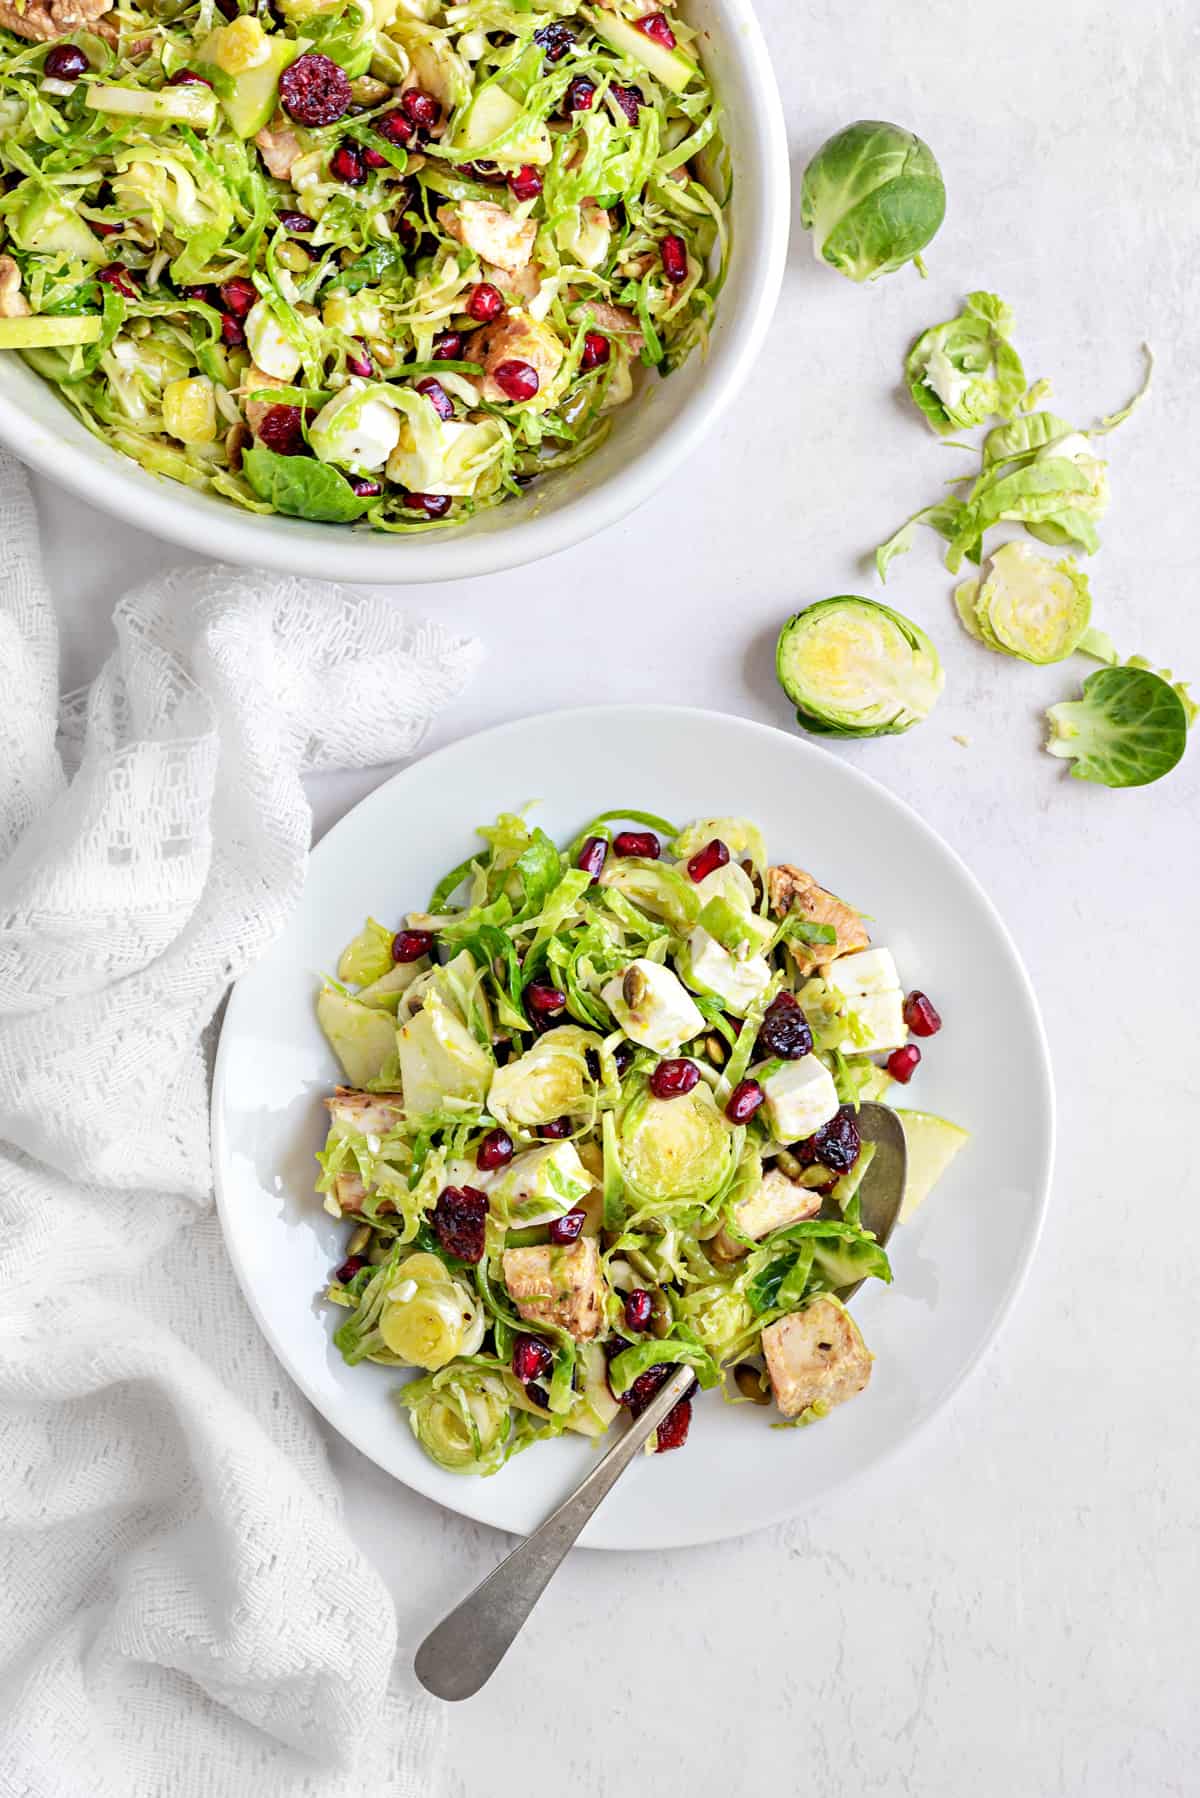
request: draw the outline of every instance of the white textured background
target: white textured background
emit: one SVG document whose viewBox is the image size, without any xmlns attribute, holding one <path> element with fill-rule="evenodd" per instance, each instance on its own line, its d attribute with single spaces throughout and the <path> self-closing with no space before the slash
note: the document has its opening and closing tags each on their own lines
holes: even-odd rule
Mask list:
<svg viewBox="0 0 1200 1798">
<path fill-rule="evenodd" d="M 915 804 L 965 857 L 1001 906 L 1040 988 L 1057 1068 L 1061 1161 L 1048 1231 L 1025 1298 L 983 1370 L 911 1451 L 829 1506 L 766 1535 L 667 1557 L 576 1555 L 492 1687 L 452 1715 L 446 1798 L 811 1793 L 817 1798 L 1139 1798 L 1199 1792 L 1196 1268 L 1200 1258 L 1195 940 L 1200 901 L 1200 744 L 1166 784 L 1122 795 L 1070 781 L 1039 749 L 1042 707 L 1071 693 L 1089 664 L 1038 670 L 991 656 L 961 635 L 932 537 L 897 567 L 889 595 L 936 635 L 949 683 L 935 718 L 907 736 L 841 750 Z M 787 108 L 797 177 L 821 140 L 855 116 L 890 117 L 927 137 L 944 165 L 950 209 L 924 284 L 909 272 L 862 292 L 815 266 L 799 233 L 771 347 L 718 440 L 640 514 L 594 543 L 526 572 L 413 595 L 488 643 L 486 671 L 441 738 L 572 700 L 670 699 L 790 722 L 771 672 L 773 636 L 795 603 L 870 586 L 861 555 L 932 494 L 954 465 L 897 392 L 901 355 L 918 328 L 954 313 L 963 290 L 986 285 L 1015 304 L 1028 372 L 1055 376 L 1055 408 L 1086 422 L 1120 404 L 1139 379 L 1143 338 L 1160 357 L 1153 402 L 1110 443 L 1114 500 L 1092 574 L 1097 616 L 1119 643 L 1200 677 L 1200 608 L 1195 549 L 1200 501 L 1200 16 L 1193 0 L 904 0 L 761 0 Z M 334 1441 L 354 1527 L 397 1584 L 436 1613 L 494 1563 L 503 1541 L 415 1498 Z M 40 495 L 66 633 L 64 677 L 86 679 L 103 656 L 114 595 L 175 553 L 43 486 Z M 314 787 L 322 829 L 372 782 L 348 777 Z"/>
</svg>

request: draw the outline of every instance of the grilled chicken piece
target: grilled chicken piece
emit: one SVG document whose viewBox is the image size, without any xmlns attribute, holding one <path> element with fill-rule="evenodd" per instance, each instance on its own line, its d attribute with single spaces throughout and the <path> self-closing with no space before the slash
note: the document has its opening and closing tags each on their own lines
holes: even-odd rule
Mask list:
<svg viewBox="0 0 1200 1798">
<path fill-rule="evenodd" d="M 292 129 L 286 123 L 280 114 L 270 125 L 262 128 L 256 135 L 254 140 L 271 175 L 280 180 L 290 180 L 292 166 L 304 152 L 302 144 Z"/>
<path fill-rule="evenodd" d="M 596 1338 L 602 1325 L 604 1287 L 596 1238 L 582 1235 L 570 1247 L 550 1245 L 505 1250 L 502 1257 L 504 1282 L 522 1318 L 533 1323 L 558 1325 L 580 1342 Z"/>
<path fill-rule="evenodd" d="M 859 914 L 816 882 L 810 874 L 789 864 L 782 864 L 768 869 L 768 894 L 771 912 L 778 918 L 795 912 L 814 923 L 832 925 L 837 933 L 835 943 L 808 944 L 792 942 L 787 947 L 801 973 L 811 974 L 844 954 L 866 948 L 871 940 Z"/>
<path fill-rule="evenodd" d="M 760 1183 L 749 1196 L 734 1208 L 734 1218 L 740 1230 L 756 1241 L 787 1225 L 816 1215 L 822 1203 L 820 1194 L 789 1179 L 776 1168 L 765 1171 Z M 722 1260 L 735 1260 L 748 1253 L 746 1247 L 723 1228 L 713 1242 L 713 1253 Z"/>
<path fill-rule="evenodd" d="M 528 363 L 538 375 L 539 393 L 545 393 L 558 371 L 563 359 L 562 345 L 554 332 L 521 311 L 509 313 L 471 333 L 464 347 L 464 357 L 482 365 L 485 372 L 480 390 L 482 399 L 494 403 L 506 403 L 508 397 L 492 378 L 493 371 L 507 360 L 518 360 Z"/>
<path fill-rule="evenodd" d="M 864 1390 L 869 1381 L 873 1359 L 853 1318 L 831 1297 L 820 1297 L 805 1307 L 778 1320 L 762 1331 L 762 1347 L 776 1402 L 784 1417 L 796 1417 L 820 1400 L 829 1408 L 842 1403 Z"/>
<path fill-rule="evenodd" d="M 437 218 L 449 235 L 479 256 L 481 260 L 509 273 L 523 269 L 531 260 L 537 229 L 536 220 L 521 220 L 502 206 L 486 201 L 463 201 L 439 208 Z"/>
<path fill-rule="evenodd" d="M 396 1126 L 403 1117 L 403 1099 L 400 1093 L 370 1093 L 340 1086 L 325 1102 L 333 1122 L 344 1124 L 366 1135 L 383 1135 Z"/>
<path fill-rule="evenodd" d="M 600 301 L 589 299 L 587 303 L 594 319 L 594 328 L 608 335 L 618 337 L 634 357 L 639 355 L 644 345 L 645 340 L 636 316 L 625 308 Z"/>
</svg>

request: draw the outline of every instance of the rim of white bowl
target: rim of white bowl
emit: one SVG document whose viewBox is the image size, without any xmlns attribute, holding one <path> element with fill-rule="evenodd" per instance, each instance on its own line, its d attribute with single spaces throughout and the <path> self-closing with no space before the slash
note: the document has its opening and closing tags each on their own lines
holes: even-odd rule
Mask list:
<svg viewBox="0 0 1200 1798">
<path fill-rule="evenodd" d="M 36 471 L 103 510 L 191 550 L 237 563 L 323 578 L 386 585 L 433 583 L 492 574 L 532 563 L 576 545 L 634 512 L 660 488 L 719 421 L 739 391 L 762 347 L 776 307 L 785 270 L 790 232 L 790 159 L 782 104 L 767 45 L 752 4 L 733 1 L 729 28 L 737 33 L 740 59 L 748 66 L 748 86 L 756 92 L 756 180 L 739 184 L 749 213 L 737 216 L 737 232 L 752 260 L 747 296 L 724 339 L 712 349 L 704 379 L 676 419 L 621 470 L 592 490 L 546 514 L 535 513 L 502 532 L 421 537 L 401 540 L 240 513 L 232 503 L 217 509 L 208 497 L 145 473 L 112 450 L 105 459 L 33 421 L 19 404 L 0 391 L 0 440 Z"/>
</svg>

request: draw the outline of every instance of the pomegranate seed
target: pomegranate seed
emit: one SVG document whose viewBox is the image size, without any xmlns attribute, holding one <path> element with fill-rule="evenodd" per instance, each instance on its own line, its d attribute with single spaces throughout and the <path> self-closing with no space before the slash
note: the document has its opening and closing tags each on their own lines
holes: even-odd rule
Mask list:
<svg viewBox="0 0 1200 1798">
<path fill-rule="evenodd" d="M 305 213 L 292 210 L 284 210 L 277 213 L 278 224 L 290 233 L 308 234 L 312 232 L 315 227 L 315 221 Z"/>
<path fill-rule="evenodd" d="M 240 319 L 247 315 L 259 297 L 257 290 L 252 282 L 244 278 L 235 278 L 220 285 L 219 292 L 224 309 Z"/>
<path fill-rule="evenodd" d="M 90 227 L 99 237 L 104 238 L 117 234 L 121 230 L 122 226 L 95 220 L 88 220 Z"/>
<path fill-rule="evenodd" d="M 719 838 L 715 838 L 689 859 L 687 866 L 689 875 L 694 883 L 699 883 L 715 870 L 728 864 L 730 860 L 730 852 L 726 844 Z"/>
<path fill-rule="evenodd" d="M 558 63 L 576 41 L 574 33 L 561 21 L 554 21 L 534 32 L 532 40 L 544 49 L 546 62 Z"/>
<path fill-rule="evenodd" d="M 224 313 L 221 320 L 221 336 L 226 345 L 231 348 L 242 347 L 246 341 L 244 328 L 241 321 L 231 314 Z"/>
<path fill-rule="evenodd" d="M 410 143 L 414 134 L 414 126 L 401 110 L 395 109 L 375 118 L 373 129 L 387 141 L 402 147 Z"/>
<path fill-rule="evenodd" d="M 255 428 L 255 435 L 271 450 L 280 455 L 296 455 L 304 450 L 303 422 L 301 410 L 298 406 L 280 404 L 268 407 Z"/>
<path fill-rule="evenodd" d="M 362 153 L 364 161 L 369 168 L 377 169 L 390 166 L 388 157 L 381 152 L 369 146 L 364 146 Z"/>
<path fill-rule="evenodd" d="M 677 45 L 676 37 L 667 20 L 662 12 L 655 12 L 643 16 L 633 21 L 637 29 L 654 42 L 669 50 L 675 49 Z"/>
<path fill-rule="evenodd" d="M 410 963 L 432 952 L 434 941 L 434 934 L 428 930 L 406 929 L 395 934 L 392 943 L 392 955 L 394 963 Z"/>
<path fill-rule="evenodd" d="M 587 111 L 592 108 L 597 89 L 596 84 L 585 76 L 577 76 L 572 79 L 565 90 L 563 109 L 568 115 L 578 112 Z"/>
<path fill-rule="evenodd" d="M 561 1245 L 574 1242 L 580 1235 L 586 1220 L 586 1212 L 580 1207 L 575 1207 L 564 1215 L 551 1221 L 548 1226 L 548 1233 L 553 1243 Z"/>
<path fill-rule="evenodd" d="M 608 338 L 599 332 L 589 331 L 585 333 L 579 367 L 581 372 L 587 372 L 608 362 L 610 358 L 610 346 Z"/>
<path fill-rule="evenodd" d="M 358 1256 L 350 1256 L 336 1269 L 335 1278 L 340 1284 L 347 1284 L 366 1264 L 365 1259 Z"/>
<path fill-rule="evenodd" d="M 363 477 L 352 477 L 348 477 L 350 486 L 357 497 L 362 498 L 371 498 L 378 497 L 383 491 L 382 485 L 379 481 Z"/>
<path fill-rule="evenodd" d="M 430 518 L 435 519 L 445 516 L 451 508 L 452 498 L 446 495 L 423 493 L 408 493 L 405 503 L 408 507 L 422 511 Z"/>
<path fill-rule="evenodd" d="M 908 1084 L 921 1060 L 921 1052 L 919 1048 L 911 1044 L 896 1049 L 888 1058 L 886 1065 L 889 1074 L 901 1084 Z"/>
<path fill-rule="evenodd" d="M 432 358 L 438 360 L 457 360 L 461 357 L 463 346 L 463 339 L 460 332 L 449 330 L 438 334 L 433 340 Z"/>
<path fill-rule="evenodd" d="M 489 1204 L 486 1194 L 470 1186 L 454 1187 L 443 1188 L 429 1217 L 439 1243 L 445 1252 L 463 1261 L 476 1264 L 483 1258 L 486 1242 L 486 1226 Z"/>
<path fill-rule="evenodd" d="M 191 69 L 185 68 L 178 71 L 169 78 L 166 86 L 203 85 L 211 89 L 212 83 Z"/>
<path fill-rule="evenodd" d="M 360 345 L 356 351 L 348 351 L 346 357 L 346 368 L 351 375 L 365 379 L 373 378 L 374 372 L 373 362 L 364 347 Z"/>
<path fill-rule="evenodd" d="M 643 859 L 658 860 L 661 855 L 661 844 L 656 835 L 648 831 L 624 831 L 617 833 L 613 841 L 613 850 L 618 857 L 635 857 Z"/>
<path fill-rule="evenodd" d="M 343 69 L 330 58 L 319 53 L 311 52 L 301 55 L 291 62 L 279 78 L 278 89 L 281 104 L 288 115 L 302 125 L 312 127 L 327 126 L 342 118 L 350 108 L 353 96 L 350 80 Z"/>
<path fill-rule="evenodd" d="M 583 844 L 578 857 L 577 866 L 590 874 L 593 880 L 597 879 L 604 867 L 608 852 L 608 845 L 604 838 L 592 835 L 588 837 Z"/>
<path fill-rule="evenodd" d="M 765 1101 L 765 1092 L 757 1080 L 744 1078 L 735 1088 L 726 1106 L 726 1115 L 733 1124 L 740 1125 L 747 1123 L 754 1115 Z"/>
<path fill-rule="evenodd" d="M 217 303 L 217 297 L 213 287 L 205 285 L 185 285 L 178 290 L 182 298 L 214 305 Z"/>
<path fill-rule="evenodd" d="M 553 1367 L 554 1356 L 547 1344 L 535 1336 L 523 1333 L 514 1336 L 512 1358 L 512 1370 L 517 1379 L 526 1385 L 548 1374 Z"/>
<path fill-rule="evenodd" d="M 903 1009 L 904 1019 L 909 1029 L 917 1036 L 928 1037 L 936 1034 L 942 1028 L 942 1020 L 937 1010 L 925 994 L 915 989 L 905 1001 Z"/>
<path fill-rule="evenodd" d="M 472 177 L 493 185 L 501 185 L 505 183 L 506 177 L 494 162 L 481 160 L 457 165 L 457 172 L 468 178 Z"/>
<path fill-rule="evenodd" d="M 342 183 L 353 186 L 362 185 L 367 177 L 362 153 L 358 146 L 349 141 L 344 141 L 338 146 L 330 160 L 330 171 Z"/>
<path fill-rule="evenodd" d="M 503 1128 L 496 1127 L 485 1135 L 478 1146 L 476 1154 L 476 1167 L 482 1171 L 492 1171 L 508 1164 L 513 1159 L 514 1145 L 511 1137 Z"/>
<path fill-rule="evenodd" d="M 568 1117 L 564 1116 L 541 1125 L 537 1132 L 540 1138 L 548 1140 L 561 1140 L 569 1137 L 571 1130 L 571 1123 Z"/>
<path fill-rule="evenodd" d="M 656 1452 L 661 1453 L 680 1448 L 686 1444 L 692 1417 L 691 1399 L 683 1398 L 675 1405 L 656 1431 Z"/>
<path fill-rule="evenodd" d="M 440 418 L 444 421 L 454 418 L 454 404 L 439 381 L 433 377 L 427 377 L 416 383 L 416 391 L 427 397 Z"/>
<path fill-rule="evenodd" d="M 669 1058 L 659 1062 L 651 1074 L 649 1084 L 654 1095 L 663 1100 L 685 1095 L 693 1090 L 700 1080 L 700 1070 L 695 1062 L 685 1058 Z"/>
<path fill-rule="evenodd" d="M 99 269 L 97 278 L 129 299 L 136 299 L 137 290 L 132 276 L 126 265 L 118 262 Z"/>
<path fill-rule="evenodd" d="M 547 1015 L 560 1013 L 566 1008 L 567 996 L 562 990 L 539 981 L 535 981 L 525 988 L 525 997 L 529 1005 L 534 1011 Z"/>
<path fill-rule="evenodd" d="M 73 82 L 86 72 L 89 66 L 86 56 L 79 48 L 73 45 L 60 43 L 52 46 L 47 55 L 43 67 L 43 74 L 52 79 Z"/>
<path fill-rule="evenodd" d="M 479 283 L 471 289 L 467 299 L 466 310 L 472 318 L 481 323 L 491 322 L 504 311 L 504 302 L 500 291 L 491 283 Z"/>
<path fill-rule="evenodd" d="M 515 174 L 508 176 L 508 187 L 519 203 L 535 199 L 543 192 L 543 182 L 540 173 L 532 165 L 522 165 Z"/>
<path fill-rule="evenodd" d="M 756 1057 L 789 1060 L 800 1059 L 811 1052 L 813 1047 L 812 1030 L 794 995 L 784 990 L 776 996 L 767 1009 L 760 1027 L 755 1050 Z"/>
<path fill-rule="evenodd" d="M 433 95 L 423 90 L 414 88 L 407 91 L 401 96 L 400 105 L 405 116 L 416 127 L 429 131 L 435 129 L 440 116 L 440 108 L 437 100 Z"/>
<path fill-rule="evenodd" d="M 624 1317 L 626 1325 L 633 1331 L 644 1331 L 649 1323 L 652 1309 L 652 1301 L 650 1293 L 644 1289 L 635 1289 L 627 1295 L 624 1305 Z"/>
<path fill-rule="evenodd" d="M 688 268 L 686 247 L 682 238 L 676 234 L 668 234 L 660 241 L 660 253 L 663 269 L 668 282 L 675 287 L 686 281 Z"/>
<path fill-rule="evenodd" d="M 645 102 L 644 95 L 638 86 L 627 87 L 614 82 L 610 84 L 608 92 L 630 124 L 636 127 L 639 121 L 640 108 Z"/>
<path fill-rule="evenodd" d="M 508 400 L 514 403 L 528 402 L 537 394 L 540 384 L 537 372 L 529 363 L 518 359 L 509 359 L 499 364 L 492 372 L 492 378 Z"/>
</svg>

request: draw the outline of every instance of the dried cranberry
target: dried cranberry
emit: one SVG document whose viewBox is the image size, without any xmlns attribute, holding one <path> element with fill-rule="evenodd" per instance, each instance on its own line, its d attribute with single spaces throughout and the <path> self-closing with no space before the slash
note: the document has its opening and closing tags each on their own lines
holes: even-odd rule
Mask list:
<svg viewBox="0 0 1200 1798">
<path fill-rule="evenodd" d="M 379 481 L 364 477 L 348 476 L 349 485 L 358 498 L 374 498 L 380 496 L 383 490 L 382 485 Z"/>
<path fill-rule="evenodd" d="M 592 108 L 597 89 L 596 84 L 585 76 L 576 76 L 569 83 L 564 93 L 563 110 L 568 115 L 578 112 L 587 111 Z"/>
<path fill-rule="evenodd" d="M 303 212 L 292 210 L 285 210 L 277 212 L 277 219 L 280 226 L 291 234 L 309 234 L 315 229 L 315 220 Z"/>
<path fill-rule="evenodd" d="M 350 1256 L 336 1269 L 335 1278 L 340 1284 L 347 1284 L 366 1264 L 365 1258 L 357 1256 Z"/>
<path fill-rule="evenodd" d="M 116 262 L 99 269 L 97 278 L 127 298 L 134 300 L 137 296 L 137 291 L 132 274 L 124 263 Z"/>
<path fill-rule="evenodd" d="M 43 67 L 43 75 L 56 80 L 73 82 L 86 72 L 89 66 L 86 56 L 78 47 L 70 44 L 59 43 L 53 45 L 47 54 Z"/>
<path fill-rule="evenodd" d="M 350 140 L 346 140 L 339 144 L 330 159 L 330 172 L 342 183 L 352 186 L 362 185 L 366 179 L 366 167 L 362 150 Z"/>
<path fill-rule="evenodd" d="M 645 102 L 645 97 L 640 88 L 633 86 L 627 87 L 613 81 L 608 88 L 609 94 L 631 125 L 636 127 L 639 121 L 640 108 Z"/>
<path fill-rule="evenodd" d="M 663 13 L 655 12 L 643 16 L 633 21 L 635 27 L 649 39 L 668 50 L 676 49 L 677 41 L 675 35 Z"/>
<path fill-rule="evenodd" d="M 123 227 L 118 225 L 96 220 L 87 220 L 88 224 L 95 233 L 102 238 L 117 234 Z"/>
<path fill-rule="evenodd" d="M 485 1248 L 488 1201 L 486 1194 L 470 1186 L 454 1187 L 443 1188 L 430 1215 L 430 1221 L 439 1243 L 445 1252 L 465 1262 L 477 1263 L 482 1259 Z"/>
<path fill-rule="evenodd" d="M 246 278 L 234 278 L 220 285 L 219 292 L 224 309 L 240 319 L 245 318 L 258 299 L 258 292 L 253 283 Z"/>
<path fill-rule="evenodd" d="M 765 1091 L 755 1079 L 744 1079 L 735 1088 L 726 1106 L 726 1115 L 733 1124 L 740 1125 L 747 1123 L 754 1115 L 765 1101 Z"/>
<path fill-rule="evenodd" d="M 221 319 L 221 336 L 227 347 L 234 348 L 242 347 L 246 341 L 245 330 L 242 322 L 232 314 L 224 313 Z"/>
<path fill-rule="evenodd" d="M 180 297 L 213 305 L 217 304 L 217 297 L 213 287 L 201 284 L 192 284 L 179 288 Z"/>
<path fill-rule="evenodd" d="M 428 399 L 441 420 L 445 421 L 453 419 L 455 409 L 452 401 L 439 381 L 435 377 L 429 376 L 416 383 L 416 390 Z"/>
<path fill-rule="evenodd" d="M 546 61 L 557 64 L 576 41 L 574 33 L 562 22 L 552 21 L 533 33 L 533 40 L 544 50 Z"/>
<path fill-rule="evenodd" d="M 813 1046 L 812 1032 L 804 1013 L 793 995 L 785 991 L 778 994 L 767 1009 L 761 1024 L 756 1045 L 756 1057 L 795 1060 L 811 1053 Z"/>
<path fill-rule="evenodd" d="M 807 1164 L 817 1161 L 838 1176 L 851 1170 L 857 1161 L 861 1150 L 861 1138 L 853 1108 L 843 1104 L 832 1119 L 805 1141 L 803 1157 Z"/>
<path fill-rule="evenodd" d="M 466 310 L 472 318 L 481 323 L 491 322 L 504 311 L 504 302 L 500 291 L 491 283 L 479 283 L 472 288 L 466 302 Z"/>
<path fill-rule="evenodd" d="M 545 1123 L 538 1128 L 539 1137 L 549 1140 L 559 1140 L 567 1138 L 572 1130 L 569 1117 L 563 1116 Z"/>
<path fill-rule="evenodd" d="M 687 867 L 691 880 L 697 884 L 717 869 L 728 864 L 730 860 L 730 852 L 727 845 L 719 838 L 714 838 L 688 860 Z"/>
<path fill-rule="evenodd" d="M 432 360 L 457 360 L 461 358 L 463 343 L 462 333 L 448 329 L 434 337 L 432 349 Z"/>
<path fill-rule="evenodd" d="M 660 252 L 663 269 L 667 280 L 672 286 L 677 286 L 686 280 L 688 268 L 686 247 L 682 238 L 674 233 L 663 236 L 660 242 Z"/>
<path fill-rule="evenodd" d="M 531 1382 L 525 1387 L 526 1396 L 541 1409 L 549 1410 L 549 1396 L 544 1387 L 536 1382 Z"/>
<path fill-rule="evenodd" d="M 677 1403 L 658 1427 L 656 1433 L 656 1452 L 661 1453 L 680 1448 L 686 1444 L 692 1417 L 691 1399 L 684 1398 Z"/>
<path fill-rule="evenodd" d="M 589 331 L 585 333 L 579 367 L 581 372 L 587 372 L 608 362 L 610 358 L 610 343 L 606 336 L 599 332 Z"/>
<path fill-rule="evenodd" d="M 700 1070 L 695 1062 L 685 1058 L 669 1058 L 659 1062 L 651 1074 L 649 1083 L 652 1092 L 659 1099 L 667 1099 L 685 1095 L 695 1088 L 700 1078 Z"/>
<path fill-rule="evenodd" d="M 613 841 L 613 850 L 617 856 L 656 860 L 661 857 L 661 845 L 657 835 L 648 831 L 624 831 L 616 834 Z"/>
<path fill-rule="evenodd" d="M 652 1310 L 652 1301 L 650 1293 L 644 1289 L 635 1289 L 628 1294 L 625 1300 L 623 1309 L 624 1319 L 627 1327 L 634 1331 L 641 1332 L 646 1329 L 650 1321 Z"/>
<path fill-rule="evenodd" d="M 403 147 L 410 143 L 414 134 L 413 124 L 400 109 L 394 109 L 374 119 L 373 129 L 388 142 Z"/>
<path fill-rule="evenodd" d="M 891 1077 L 902 1084 L 908 1084 L 921 1061 L 921 1051 L 913 1043 L 896 1049 L 888 1058 L 886 1066 Z"/>
<path fill-rule="evenodd" d="M 409 963 L 431 953 L 434 943 L 434 934 L 428 930 L 412 929 L 400 930 L 392 939 L 392 960 L 397 963 Z"/>
<path fill-rule="evenodd" d="M 446 515 L 450 509 L 452 502 L 451 496 L 428 493 L 410 493 L 406 497 L 405 503 L 409 507 L 423 512 L 432 519 L 437 519 Z"/>
<path fill-rule="evenodd" d="M 575 1207 L 564 1215 L 551 1221 L 548 1226 L 548 1233 L 552 1242 L 559 1245 L 571 1244 L 580 1236 L 586 1219 L 586 1212 L 580 1207 Z"/>
<path fill-rule="evenodd" d="M 942 1028 L 942 1020 L 936 1008 L 924 993 L 915 989 L 904 1002 L 903 1013 L 905 1022 L 914 1035 L 928 1037 L 936 1034 Z"/>
<path fill-rule="evenodd" d="M 369 146 L 364 146 L 362 151 L 363 159 L 367 167 L 374 169 L 378 169 L 390 166 L 388 157 L 381 152 Z"/>
<path fill-rule="evenodd" d="M 314 127 L 327 126 L 342 118 L 350 108 L 353 98 L 350 80 L 344 70 L 333 60 L 317 52 L 306 52 L 292 61 L 279 78 L 278 91 L 283 108 L 293 120 L 305 126 Z"/>
<path fill-rule="evenodd" d="M 620 1041 L 611 1052 L 618 1079 L 622 1079 L 625 1073 L 633 1062 L 635 1052 L 633 1047 L 628 1041 Z"/>
<path fill-rule="evenodd" d="M 564 1010 L 567 1002 L 567 994 L 558 988 L 541 981 L 533 981 L 526 987 L 524 996 L 530 1008 L 537 1012 L 548 1015 L 560 1013 Z"/>
<path fill-rule="evenodd" d="M 597 836 L 589 836 L 583 843 L 577 861 L 577 866 L 590 874 L 593 880 L 601 874 L 607 858 L 608 846 L 604 838 Z"/>
<path fill-rule="evenodd" d="M 497 1126 L 487 1133 L 479 1143 L 476 1153 L 476 1167 L 482 1171 L 493 1171 L 508 1164 L 512 1160 L 514 1152 L 514 1143 L 508 1132 Z"/>
<path fill-rule="evenodd" d="M 348 351 L 346 357 L 346 368 L 351 375 L 364 379 L 372 379 L 374 372 L 374 366 L 369 354 L 361 344 L 356 350 Z"/>
<path fill-rule="evenodd" d="M 537 169 L 531 165 L 523 165 L 514 173 L 509 175 L 507 183 L 510 191 L 519 203 L 535 199 L 543 192 L 543 180 Z"/>
<path fill-rule="evenodd" d="M 277 454 L 289 456 L 301 453 L 305 447 L 301 409 L 297 405 L 271 405 L 260 419 L 254 434 L 268 448 Z"/>
<path fill-rule="evenodd" d="M 519 359 L 509 359 L 500 363 L 492 372 L 492 378 L 508 400 L 514 403 L 529 402 L 537 393 L 540 385 L 537 371 L 528 363 Z"/>
<path fill-rule="evenodd" d="M 212 83 L 194 71 L 188 68 L 184 68 L 169 76 L 166 86 L 203 85 L 211 89 Z"/>
<path fill-rule="evenodd" d="M 514 1337 L 511 1363 L 513 1373 L 523 1385 L 545 1376 L 552 1370 L 554 1362 L 553 1352 L 545 1342 L 531 1334 L 521 1333 Z"/>
<path fill-rule="evenodd" d="M 670 1364 L 655 1364 L 638 1376 L 623 1396 L 623 1400 L 636 1416 L 643 1412 L 674 1371 Z"/>
<path fill-rule="evenodd" d="M 437 125 L 440 115 L 439 103 L 433 95 L 421 89 L 413 88 L 401 95 L 400 105 L 403 112 L 415 127 L 427 131 L 432 131 Z"/>
</svg>

